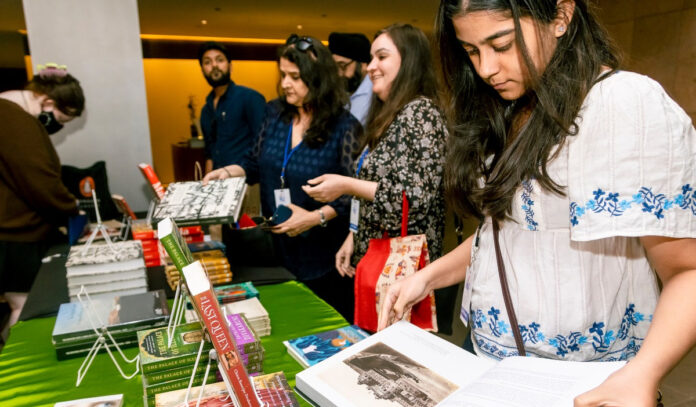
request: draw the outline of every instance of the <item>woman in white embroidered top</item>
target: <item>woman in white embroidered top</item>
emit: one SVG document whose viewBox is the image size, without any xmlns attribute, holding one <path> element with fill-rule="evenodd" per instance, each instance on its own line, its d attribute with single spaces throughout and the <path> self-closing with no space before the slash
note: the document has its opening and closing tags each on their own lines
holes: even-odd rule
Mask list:
<svg viewBox="0 0 696 407">
<path fill-rule="evenodd" d="M 381 329 L 431 290 L 467 279 L 461 318 L 471 324 L 474 347 L 479 354 L 497 358 L 518 354 L 499 281 L 492 218 L 500 225 L 500 246 L 512 303 L 526 354 L 539 357 L 586 361 L 633 360 L 594 389 L 576 398 L 575 406 L 653 406 L 659 382 L 696 343 L 696 135 L 690 119 L 653 79 L 618 69 L 620 57 L 584 0 L 441 0 L 435 30 L 454 128 L 449 145 L 445 184 L 451 204 L 461 214 L 477 216 L 484 221 L 477 234 L 422 271 L 392 287 L 380 313 Z M 664 284 L 660 295 L 656 275 Z"/>
</svg>

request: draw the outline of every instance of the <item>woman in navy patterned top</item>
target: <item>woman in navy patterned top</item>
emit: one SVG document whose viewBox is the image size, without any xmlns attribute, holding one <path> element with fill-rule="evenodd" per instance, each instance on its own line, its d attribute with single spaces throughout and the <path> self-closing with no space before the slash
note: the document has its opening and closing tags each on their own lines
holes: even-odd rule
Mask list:
<svg viewBox="0 0 696 407">
<path fill-rule="evenodd" d="M 362 129 L 360 123 L 344 109 L 346 96 L 342 91 L 335 64 L 328 49 L 316 39 L 292 35 L 279 52 L 279 61 L 281 98 L 268 103 L 265 121 L 256 146 L 241 163 L 220 168 L 206 175 L 204 181 L 245 175 L 249 184 L 260 183 L 263 216 L 270 217 L 280 203 L 292 209 L 292 217 L 271 229 L 275 236 L 276 247 L 285 267 L 319 296 L 339 311 L 347 320 L 352 321 L 353 305 L 353 292 L 352 279 L 340 277 L 335 268 L 334 254 L 340 247 L 348 232 L 349 199 L 345 196 L 324 204 L 309 197 L 301 188 L 308 180 L 325 173 L 351 175 Z"/>
</svg>

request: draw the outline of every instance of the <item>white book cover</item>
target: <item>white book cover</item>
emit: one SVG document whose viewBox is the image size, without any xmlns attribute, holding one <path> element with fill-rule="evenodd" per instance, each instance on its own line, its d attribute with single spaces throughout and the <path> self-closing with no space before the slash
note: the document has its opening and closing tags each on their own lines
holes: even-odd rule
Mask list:
<svg viewBox="0 0 696 407">
<path fill-rule="evenodd" d="M 147 280 L 146 276 L 142 276 L 134 279 L 107 282 L 103 283 L 87 284 L 84 285 L 85 289 L 90 296 L 107 292 L 113 292 L 132 289 L 143 288 L 147 291 Z M 69 296 L 77 295 L 80 292 L 82 285 L 76 286 L 68 286 Z"/>
<path fill-rule="evenodd" d="M 103 396 L 60 402 L 56 403 L 53 407 L 91 407 L 95 406 L 102 407 L 121 407 L 123 402 L 123 394 L 118 394 L 116 395 Z"/>
<path fill-rule="evenodd" d="M 131 295 L 140 294 L 144 293 L 148 291 L 148 287 L 137 287 L 139 288 L 126 289 L 93 294 L 94 295 L 90 294 L 90 298 L 94 300 L 100 300 L 113 298 L 115 296 L 124 296 Z M 70 295 L 69 297 L 71 303 L 79 302 L 77 295 Z"/>
<path fill-rule="evenodd" d="M 234 222 L 238 220 L 246 189 L 246 177 L 235 177 L 222 180 L 211 181 L 205 186 L 198 182 L 177 182 L 169 184 L 164 197 L 157 206 L 154 212 L 153 221 L 171 218 L 180 226 L 184 225 L 229 222 Z"/>
<path fill-rule="evenodd" d="M 143 256 L 142 242 L 136 240 L 131 241 L 115 242 L 112 243 L 113 250 L 105 243 L 94 243 L 85 249 L 85 246 L 75 246 L 71 247 L 66 264 L 67 276 L 90 275 L 127 270 L 132 270 L 145 267 Z"/>
<path fill-rule="evenodd" d="M 131 270 L 122 270 L 104 273 L 77 275 L 69 276 L 67 280 L 68 287 L 79 287 L 80 285 L 101 284 L 146 277 L 146 268 L 138 268 Z"/>
<path fill-rule="evenodd" d="M 565 362 L 522 357 L 509 358 L 500 362 L 476 356 L 452 344 L 405 321 L 401 321 L 386 329 L 297 374 L 296 385 L 298 392 L 317 405 L 324 407 L 372 406 L 377 407 L 418 406 L 426 407 L 443 406 L 474 407 L 572 407 L 574 397 L 602 382 L 609 374 L 623 366 L 623 362 Z"/>
</svg>

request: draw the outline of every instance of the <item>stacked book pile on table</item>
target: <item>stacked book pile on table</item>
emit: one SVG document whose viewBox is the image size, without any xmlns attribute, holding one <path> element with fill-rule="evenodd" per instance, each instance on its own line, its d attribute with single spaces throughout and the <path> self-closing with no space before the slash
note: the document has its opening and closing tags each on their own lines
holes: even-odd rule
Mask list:
<svg viewBox="0 0 696 407">
<path fill-rule="evenodd" d="M 227 315 L 234 314 L 243 314 L 256 335 L 260 337 L 266 336 L 271 334 L 271 324 L 268 312 L 263 306 L 257 297 L 221 305 Z M 195 311 L 191 309 L 187 309 L 185 316 L 187 322 L 193 322 L 198 321 L 198 316 Z"/>
<path fill-rule="evenodd" d="M 93 299 L 91 301 L 66 303 L 60 305 L 52 336 L 52 342 L 59 360 L 86 355 L 99 336 L 95 329 L 100 330 L 103 325 L 119 347 L 131 347 L 137 344 L 137 331 L 167 325 L 170 312 L 164 291 L 158 290 L 137 294 L 118 297 Z M 109 337 L 105 337 L 106 343 L 112 351 L 114 348 Z"/>
<path fill-rule="evenodd" d="M 138 219 L 131 222 L 131 232 L 134 240 L 138 240 L 142 243 L 145 262 L 147 267 L 159 266 L 163 264 L 164 251 L 159 243 L 156 232 L 153 228 L 151 224 L 144 219 Z M 203 229 L 199 226 L 180 227 L 180 233 L 187 243 L 203 242 L 204 238 Z"/>
<path fill-rule="evenodd" d="M 169 348 L 169 338 L 166 327 L 140 331 L 137 333 L 142 375 L 144 404 L 148 406 L 155 406 L 155 395 L 166 392 L 186 388 L 192 375 L 194 376 L 193 386 L 202 385 L 209 358 L 209 352 L 213 347 L 209 341 L 205 340 L 198 365 L 194 374 L 194 366 L 203 338 L 203 331 L 200 322 L 191 322 L 174 327 L 172 343 Z M 254 333 L 241 315 L 234 314 L 226 316 L 230 322 L 229 329 L 235 341 L 243 363 L 249 375 L 257 375 L 263 371 L 264 350 L 259 339 Z M 216 364 L 212 364 L 206 383 L 213 383 L 222 379 L 216 375 L 218 370 Z"/>
<path fill-rule="evenodd" d="M 225 246 L 222 242 L 216 241 L 209 241 L 207 242 L 188 243 L 189 250 L 192 255 L 194 260 L 199 260 L 206 271 L 210 281 L 214 285 L 226 284 L 232 281 L 232 274 L 229 262 L 225 255 Z M 171 259 L 167 256 L 165 259 L 166 264 L 165 271 L 167 282 L 174 291 L 180 279 L 180 273 L 178 269 Z"/>
<path fill-rule="evenodd" d="M 147 292 L 147 282 L 146 267 L 143 257 L 143 249 L 140 241 L 111 242 L 110 244 L 103 242 L 71 247 L 66 261 L 68 291 L 71 301 L 75 302 L 82 286 L 92 298 L 105 297 L 112 298 L 116 295 L 127 295 Z"/>
</svg>

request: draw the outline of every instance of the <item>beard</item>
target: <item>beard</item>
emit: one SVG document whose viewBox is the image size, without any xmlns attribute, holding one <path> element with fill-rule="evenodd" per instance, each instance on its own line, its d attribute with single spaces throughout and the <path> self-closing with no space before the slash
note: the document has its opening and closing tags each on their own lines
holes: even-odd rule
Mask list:
<svg viewBox="0 0 696 407">
<path fill-rule="evenodd" d="M 349 94 L 353 94 L 357 90 L 361 83 L 363 79 L 364 75 L 363 75 L 361 63 L 356 61 L 356 67 L 353 76 L 345 79 L 346 90 Z"/>
<path fill-rule="evenodd" d="M 216 68 L 215 68 L 208 74 L 204 74 L 204 76 L 209 85 L 215 88 L 216 87 L 227 85 L 230 81 L 230 73 L 229 69 L 225 72 L 222 71 Z"/>
</svg>

